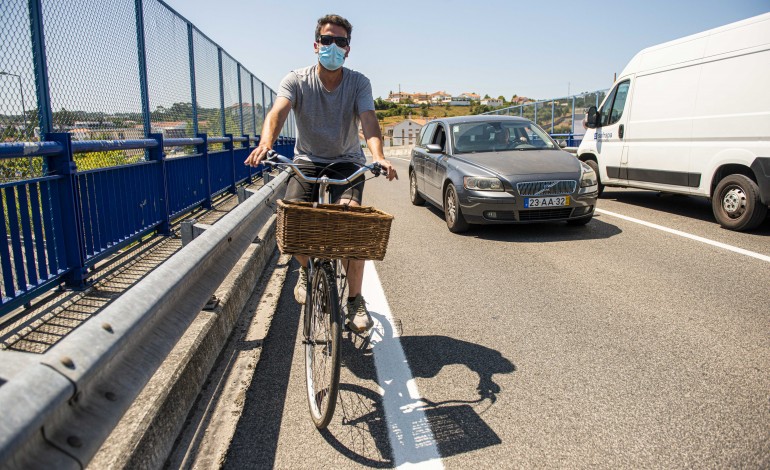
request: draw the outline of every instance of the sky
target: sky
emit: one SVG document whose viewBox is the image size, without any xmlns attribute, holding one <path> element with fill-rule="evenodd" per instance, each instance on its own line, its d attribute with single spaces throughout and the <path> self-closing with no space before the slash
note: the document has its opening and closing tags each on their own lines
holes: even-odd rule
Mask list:
<svg viewBox="0 0 770 470">
<path fill-rule="evenodd" d="M 474 1 L 389 0 L 380 2 L 360 0 L 328 1 L 284 0 L 165 0 L 169 5 L 275 91 L 288 71 L 316 63 L 317 59 L 313 51 L 314 32 L 317 19 L 328 13 L 340 14 L 352 23 L 351 50 L 345 66 L 363 73 L 371 80 L 374 97 L 386 98 L 389 92 L 445 92 L 456 95 L 467 92 L 510 99 L 514 94 L 536 99 L 548 99 L 610 88 L 615 73 L 620 73 L 628 61 L 641 49 L 770 11 L 770 0 L 739 0 L 545 1 L 496 0 Z"/>
</svg>

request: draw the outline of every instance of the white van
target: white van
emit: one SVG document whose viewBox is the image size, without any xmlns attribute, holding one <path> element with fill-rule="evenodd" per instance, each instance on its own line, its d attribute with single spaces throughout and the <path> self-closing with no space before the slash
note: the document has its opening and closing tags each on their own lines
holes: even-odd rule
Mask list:
<svg viewBox="0 0 770 470">
<path fill-rule="evenodd" d="M 714 215 L 723 227 L 735 230 L 750 230 L 763 222 L 770 206 L 770 13 L 768 13 L 680 39 L 644 49 L 631 59 L 598 109 L 590 107 L 584 123 L 588 130 L 577 151 L 578 158 L 594 168 L 602 186 L 632 187 L 711 198 Z"/>
</svg>

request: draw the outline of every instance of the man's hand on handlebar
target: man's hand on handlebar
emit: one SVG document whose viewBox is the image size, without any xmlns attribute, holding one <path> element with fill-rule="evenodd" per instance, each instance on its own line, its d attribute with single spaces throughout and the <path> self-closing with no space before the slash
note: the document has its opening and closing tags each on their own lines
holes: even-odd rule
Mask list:
<svg viewBox="0 0 770 470">
<path fill-rule="evenodd" d="M 383 173 L 387 178 L 390 182 L 394 179 L 398 179 L 397 171 L 391 164 L 388 160 L 382 160 L 375 161 L 382 166 Z"/>
<path fill-rule="evenodd" d="M 244 164 L 250 166 L 254 167 L 258 166 L 261 162 L 267 158 L 267 154 L 272 148 L 266 144 L 259 143 L 261 144 L 252 151 L 244 162 Z"/>
</svg>

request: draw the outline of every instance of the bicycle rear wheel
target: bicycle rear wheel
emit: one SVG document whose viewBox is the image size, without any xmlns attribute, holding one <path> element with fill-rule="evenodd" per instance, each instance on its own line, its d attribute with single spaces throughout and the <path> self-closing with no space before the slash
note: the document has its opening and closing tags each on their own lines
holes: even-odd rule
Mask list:
<svg viewBox="0 0 770 470">
<path fill-rule="evenodd" d="M 311 294 L 305 310 L 306 319 L 305 358 L 307 393 L 311 417 L 317 429 L 324 429 L 331 420 L 334 413 L 338 394 L 340 373 L 340 353 L 341 331 L 338 295 L 335 280 L 334 271 L 329 263 L 323 262 L 315 269 L 311 282 Z"/>
</svg>

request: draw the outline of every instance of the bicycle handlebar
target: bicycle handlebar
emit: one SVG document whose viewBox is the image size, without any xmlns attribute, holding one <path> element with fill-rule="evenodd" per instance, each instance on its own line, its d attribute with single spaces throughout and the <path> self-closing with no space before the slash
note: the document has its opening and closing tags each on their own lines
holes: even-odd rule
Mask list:
<svg viewBox="0 0 770 470">
<path fill-rule="evenodd" d="M 375 176 L 379 176 L 382 172 L 382 167 L 380 163 L 375 162 L 369 165 L 364 165 L 346 179 L 332 179 L 325 176 L 319 177 L 309 177 L 304 174 L 297 164 L 286 157 L 279 154 L 273 150 L 269 150 L 266 158 L 263 163 L 273 166 L 283 166 L 290 167 L 300 177 L 304 180 L 310 183 L 315 184 L 323 182 L 327 184 L 338 185 L 348 184 L 368 171 L 371 171 Z"/>
</svg>

